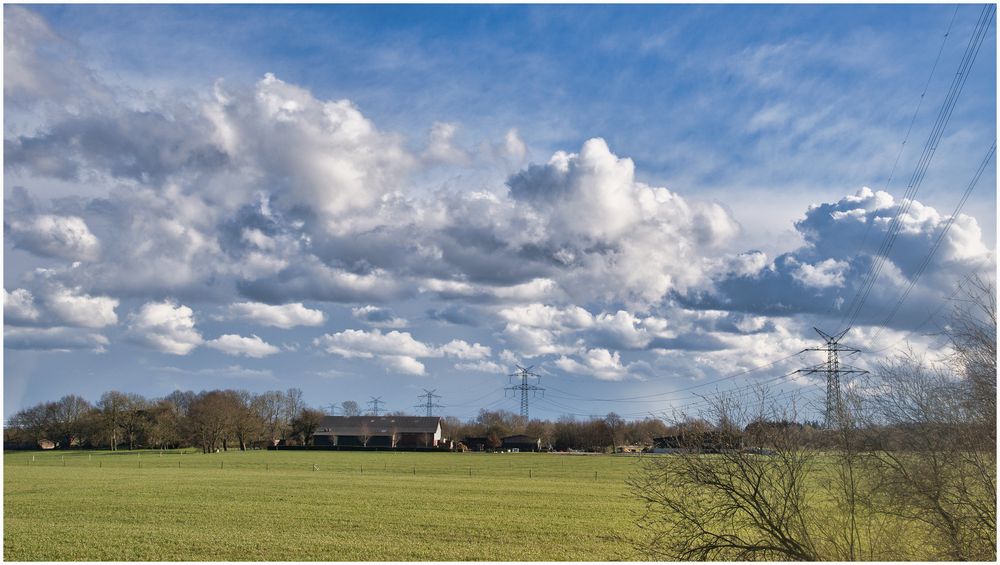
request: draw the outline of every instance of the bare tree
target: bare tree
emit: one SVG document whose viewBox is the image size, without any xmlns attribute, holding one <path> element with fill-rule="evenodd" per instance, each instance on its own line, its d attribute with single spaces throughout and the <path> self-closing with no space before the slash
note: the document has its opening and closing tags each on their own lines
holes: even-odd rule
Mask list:
<svg viewBox="0 0 1000 565">
<path fill-rule="evenodd" d="M 345 416 L 352 417 L 360 416 L 361 412 L 360 408 L 357 402 L 352 400 L 348 400 L 341 403 L 341 407 Z"/>
</svg>

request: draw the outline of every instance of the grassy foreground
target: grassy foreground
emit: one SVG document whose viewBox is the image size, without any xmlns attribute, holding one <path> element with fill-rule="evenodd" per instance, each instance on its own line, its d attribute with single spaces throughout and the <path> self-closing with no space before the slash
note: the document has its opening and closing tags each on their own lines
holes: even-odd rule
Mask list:
<svg viewBox="0 0 1000 565">
<path fill-rule="evenodd" d="M 608 538 L 612 533 L 629 531 L 636 503 L 627 497 L 624 480 L 639 462 L 633 457 L 520 454 L 232 451 L 218 454 L 136 452 L 4 453 L 4 560 L 332 560 L 493 560 L 497 561 L 612 560 L 628 558 L 628 550 Z"/>
</svg>

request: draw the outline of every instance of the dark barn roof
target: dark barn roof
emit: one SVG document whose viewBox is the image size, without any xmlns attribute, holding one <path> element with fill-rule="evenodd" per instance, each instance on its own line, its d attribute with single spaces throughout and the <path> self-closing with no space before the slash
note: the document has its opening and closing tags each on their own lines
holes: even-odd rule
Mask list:
<svg viewBox="0 0 1000 565">
<path fill-rule="evenodd" d="M 530 436 L 523 434 L 516 434 L 508 436 L 502 438 L 502 441 L 506 443 L 535 443 L 539 441 L 539 438 Z"/>
<path fill-rule="evenodd" d="M 373 435 L 397 433 L 436 433 L 440 422 L 440 417 L 390 416 L 351 416 L 325 416 L 321 421 L 316 431 L 317 435 L 357 436 L 364 435 Z"/>
</svg>

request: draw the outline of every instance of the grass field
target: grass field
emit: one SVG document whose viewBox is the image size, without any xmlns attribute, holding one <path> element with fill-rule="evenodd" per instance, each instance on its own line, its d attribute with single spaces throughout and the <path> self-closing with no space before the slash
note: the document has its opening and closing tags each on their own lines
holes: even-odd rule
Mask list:
<svg viewBox="0 0 1000 565">
<path fill-rule="evenodd" d="M 637 467 L 637 457 L 534 454 L 232 451 L 218 454 L 137 452 L 7 452 L 4 456 L 4 560 L 528 560 L 614 560 L 628 558 L 628 551 L 609 536 L 630 529 L 636 503 L 628 498 L 623 480 Z"/>
</svg>

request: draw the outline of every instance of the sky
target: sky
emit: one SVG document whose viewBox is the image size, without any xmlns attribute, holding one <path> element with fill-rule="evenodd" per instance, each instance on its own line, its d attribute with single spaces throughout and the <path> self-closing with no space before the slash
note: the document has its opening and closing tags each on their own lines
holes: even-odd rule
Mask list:
<svg viewBox="0 0 1000 565">
<path fill-rule="evenodd" d="M 983 8 L 979 5 L 346 6 L 328 5 L 4 5 L 4 414 L 73 393 L 94 401 L 111 389 L 158 397 L 174 391 L 237 388 L 258 392 L 296 387 L 313 407 L 381 397 L 384 409 L 420 414 L 418 394 L 436 389 L 441 414 L 471 418 L 482 408 L 518 411 L 520 401 L 505 389 L 516 364 L 533 365 L 545 393 L 531 398 L 531 417 L 586 417 L 614 411 L 630 419 L 699 410 L 712 393 L 767 394 L 797 401 L 804 417 L 815 417 L 825 388 L 818 377 L 789 372 L 818 363 L 816 327 L 833 332 L 854 323 L 844 342 L 863 350 L 849 362 L 865 368 L 906 345 L 938 359 L 948 353 L 939 334 L 964 276 L 996 273 L 996 166 L 988 151 L 996 136 L 996 27 L 993 18 L 971 65 L 958 74 Z M 856 317 L 850 309 L 895 225 L 892 246 Z M 963 85 L 951 110 L 942 113 L 957 75 Z M 983 173 L 958 214 L 953 213 L 984 162 Z"/>
</svg>

